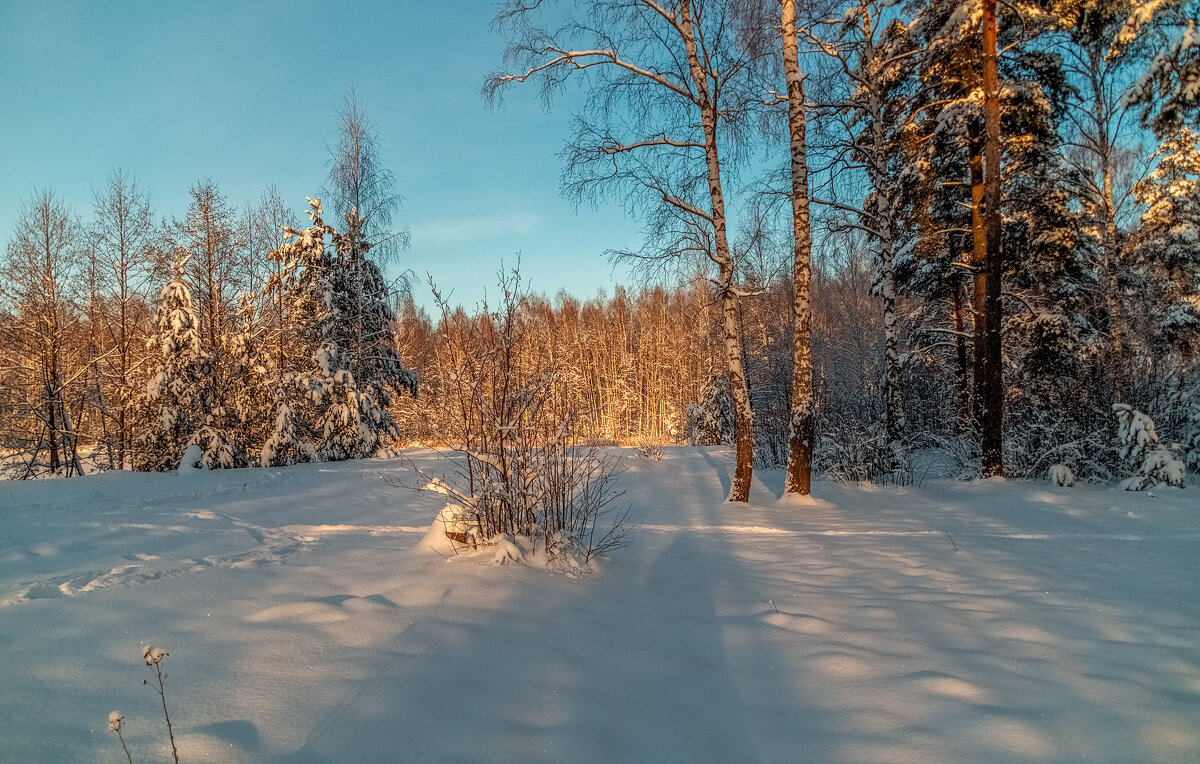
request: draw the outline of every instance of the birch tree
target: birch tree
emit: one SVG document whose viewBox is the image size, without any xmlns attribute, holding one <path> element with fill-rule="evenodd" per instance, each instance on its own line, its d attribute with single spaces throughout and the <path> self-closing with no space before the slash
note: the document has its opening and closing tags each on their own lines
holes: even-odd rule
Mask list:
<svg viewBox="0 0 1200 764">
<path fill-rule="evenodd" d="M 263 258 L 267 261 L 261 266 L 266 276 L 259 292 L 269 305 L 269 309 L 260 311 L 264 321 L 262 343 L 264 356 L 270 358 L 275 384 L 282 384 L 285 376 L 295 368 L 295 358 L 289 358 L 287 349 L 294 340 L 295 330 L 287 304 L 287 280 L 289 263 L 280 259 L 277 254 L 286 242 L 285 231 L 293 226 L 294 220 L 287 210 L 277 189 L 272 186 L 264 193 L 251 215 L 256 236 L 247 238 L 257 242 L 255 249 L 256 254 L 264 246 Z"/>
<path fill-rule="evenodd" d="M 815 431 L 815 407 L 813 393 L 810 290 L 812 271 L 804 78 L 800 69 L 794 0 L 781 0 L 781 32 L 788 110 L 788 126 L 790 155 L 791 201 L 793 220 L 793 374 L 785 494 L 807 495 L 811 494 L 811 476 Z"/>
<path fill-rule="evenodd" d="M 840 119 L 833 121 L 842 134 L 833 138 L 836 171 L 864 171 L 868 185 L 861 203 L 847 203 L 832 199 L 816 198 L 816 202 L 852 216 L 852 224 L 867 234 L 874 252 L 877 276 L 876 287 L 882 304 L 885 347 L 884 358 L 884 395 L 888 472 L 902 473 L 908 470 L 904 444 L 905 418 L 902 400 L 894 259 L 912 242 L 903 222 L 913 176 L 907 165 L 903 142 L 909 125 L 907 89 L 920 48 L 912 43 L 907 24 L 892 11 L 886 0 L 867 0 L 851 5 L 842 15 L 836 38 L 827 41 L 808 31 L 806 37 L 815 48 L 829 57 L 845 82 L 846 94 L 836 105 Z"/>
<path fill-rule="evenodd" d="M 186 282 L 196 304 L 201 338 L 209 352 L 218 352 L 223 335 L 233 329 L 236 295 L 243 285 L 244 261 L 239 255 L 234 213 L 214 181 L 210 179 L 195 183 L 190 190 L 192 198 L 186 219 L 175 223 L 176 242 L 186 250 L 188 267 Z"/>
<path fill-rule="evenodd" d="M 1130 239 L 1121 230 L 1131 222 L 1136 202 L 1132 189 L 1148 170 L 1136 134 L 1136 121 L 1126 97 L 1134 58 L 1107 56 L 1113 40 L 1128 18 L 1130 4 L 1127 0 L 1099 3 L 1070 1 L 1057 8 L 1065 33 L 1056 50 L 1061 52 L 1065 72 L 1077 86 L 1070 90 L 1064 116 L 1067 126 L 1063 159 L 1074 172 L 1074 192 L 1086 221 L 1085 234 L 1096 246 L 1096 264 L 1110 346 L 1104 373 L 1112 378 L 1116 402 L 1124 399 L 1131 341 L 1129 319 L 1122 298 L 1122 279 L 1128 267 Z"/>
<path fill-rule="evenodd" d="M 72 293 L 72 282 L 80 266 L 79 227 L 71 211 L 49 188 L 37 192 L 22 205 L 0 268 L 0 292 L 16 319 L 5 325 L 11 336 L 6 344 L 19 350 L 15 357 L 5 358 L 5 376 L 19 387 L 19 409 L 36 424 L 27 448 L 31 456 L 24 477 L 34 475 L 39 455 L 45 453 L 50 474 L 81 474 L 76 434 L 66 393 L 83 372 L 71 360 L 71 340 L 79 323 Z"/>
<path fill-rule="evenodd" d="M 326 206 L 339 223 L 352 213 L 362 218 L 362 237 L 371 243 L 375 260 L 385 264 L 391 262 L 399 252 L 409 245 L 409 233 L 407 228 L 395 230 L 394 216 L 403 199 L 397 192 L 395 175 L 384 163 L 378 140 L 378 132 L 355 88 L 349 87 L 343 92 L 337 112 L 337 134 L 335 143 L 329 147 L 329 173 L 322 191 Z"/>
<path fill-rule="evenodd" d="M 587 72 L 587 98 L 566 152 L 565 188 L 577 200 L 611 193 L 625 199 L 631 212 L 647 221 L 648 243 L 638 256 L 655 259 L 703 256 L 713 263 L 722 300 L 725 354 L 738 425 L 735 469 L 728 500 L 747 502 L 753 466 L 752 414 L 742 361 L 738 303 L 741 296 L 729 242 L 723 157 L 736 156 L 752 126 L 752 113 L 760 99 L 747 85 L 757 55 L 738 43 L 745 5 L 731 0 L 680 0 L 676 2 L 601 0 L 578 4 L 575 13 L 565 12 L 556 28 L 539 24 L 556 13 L 549 4 L 516 1 L 501 7 L 495 23 L 511 35 L 505 59 L 511 70 L 494 74 L 484 85 L 484 95 L 495 100 L 508 85 L 537 81 L 547 104 L 571 75 Z"/>
<path fill-rule="evenodd" d="M 131 381 L 146 359 L 143 349 L 148 321 L 146 286 L 149 278 L 149 260 L 154 232 L 154 222 L 148 197 L 133 177 L 118 170 L 111 173 L 105 186 L 94 194 L 94 218 L 89 233 L 89 251 L 107 310 L 93 318 L 94 330 L 103 333 L 102 341 L 107 352 L 101 368 L 112 395 L 112 412 L 103 414 L 114 419 L 116 447 L 115 461 L 118 468 L 126 469 L 134 435 L 132 431 L 133 405 L 138 393 Z"/>
</svg>

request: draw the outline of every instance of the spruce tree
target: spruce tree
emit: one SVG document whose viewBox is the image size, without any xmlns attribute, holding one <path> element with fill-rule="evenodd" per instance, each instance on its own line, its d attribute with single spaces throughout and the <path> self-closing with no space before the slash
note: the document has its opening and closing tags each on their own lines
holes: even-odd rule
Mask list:
<svg viewBox="0 0 1200 764">
<path fill-rule="evenodd" d="M 273 389 L 274 425 L 260 453 L 262 466 L 284 466 L 317 458 L 316 444 L 319 439 L 312 424 L 318 413 L 323 389 L 310 380 L 311 368 L 330 324 L 329 307 L 332 291 L 329 276 L 330 264 L 325 237 L 333 230 L 322 220 L 320 201 L 309 199 L 311 226 L 303 230 L 284 227 L 285 242 L 269 256 L 279 264 L 279 288 L 283 293 L 284 313 L 294 333 L 296 352 L 291 357 L 300 359 L 291 367 L 278 370 Z"/>
<path fill-rule="evenodd" d="M 238 297 L 237 331 L 226 338 L 226 376 L 232 383 L 228 388 L 231 413 L 238 444 L 239 466 L 258 462 L 258 457 L 268 437 L 274 417 L 268 404 L 271 400 L 270 373 L 267 367 L 268 361 L 256 330 L 258 314 L 253 296 L 244 293 Z"/>
<path fill-rule="evenodd" d="M 184 451 L 203 424 L 208 401 L 205 392 L 205 380 L 210 379 L 213 371 L 211 358 L 202 347 L 198 322 L 191 294 L 184 281 L 187 257 L 181 249 L 173 264 L 174 277 L 161 291 L 152 333 L 147 343 L 147 351 L 159 360 L 143 392 L 140 408 L 144 426 L 135 463 L 137 469 L 147 471 L 168 471 L 178 468 Z"/>
<path fill-rule="evenodd" d="M 285 263 L 289 309 L 306 363 L 285 377 L 285 383 L 294 387 L 295 399 L 285 390 L 276 391 L 276 425 L 262 453 L 263 464 L 289 463 L 309 456 L 332 461 L 372 456 L 378 449 L 383 435 L 398 435 L 389 407 L 392 393 L 406 391 L 416 395 L 416 375 L 402 366 L 395 340 L 394 315 L 388 301 L 387 285 L 378 267 L 365 256 L 371 245 L 362 238 L 362 218 L 347 214 L 347 231 L 341 235 L 323 221 L 320 200 L 310 200 L 311 225 L 306 230 L 284 229 L 289 240 L 271 257 Z M 326 243 L 327 235 L 332 240 L 332 250 Z"/>
</svg>

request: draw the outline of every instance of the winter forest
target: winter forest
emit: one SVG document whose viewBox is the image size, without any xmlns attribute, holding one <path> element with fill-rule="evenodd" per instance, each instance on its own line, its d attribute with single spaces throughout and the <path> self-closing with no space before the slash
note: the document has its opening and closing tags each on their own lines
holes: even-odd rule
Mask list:
<svg viewBox="0 0 1200 764">
<path fill-rule="evenodd" d="M 530 99 L 572 118 L 557 147 L 563 199 L 637 223 L 639 243 L 595 252 L 625 285 L 581 295 L 530 281 L 520 252 L 495 252 L 485 300 L 465 304 L 427 273 L 406 207 L 406 178 L 386 163 L 391 128 L 371 108 L 393 94 L 347 87 L 323 110 L 337 114 L 308 197 L 287 198 L 264 176 L 261 197 L 244 203 L 223 193 L 220 177 L 185 178 L 187 208 L 163 209 L 118 155 L 89 198 L 68 198 L 46 183 L 26 192 L 0 247 L 0 511 L 0 608 L 25 617 L 31 640 L 43 598 L 123 597 L 144 624 L 182 593 L 199 600 L 218 591 L 174 583 L 208 576 L 237 593 L 213 640 L 240 644 L 246 623 L 299 650 L 306 636 L 395 658 L 391 607 L 411 614 L 414 650 L 459 649 L 472 680 L 423 711 L 415 698 L 441 675 L 416 663 L 392 666 L 404 682 L 369 685 L 380 703 L 426 730 L 412 739 L 372 727 L 354 685 L 365 680 L 353 660 L 302 681 L 265 654 L 249 671 L 259 681 L 294 681 L 343 723 L 297 732 L 283 723 L 290 700 L 259 709 L 235 692 L 243 677 L 198 646 L 178 656 L 215 672 L 172 729 L 160 652 L 145 652 L 171 745 L 120 716 L 90 737 L 10 736 L 22 761 L 116 752 L 174 761 L 213 755 L 248 761 L 419 760 L 790 760 L 805 745 L 815 761 L 1106 760 L 1184 761 L 1200 754 L 1200 738 L 1186 720 L 1200 708 L 1200 664 L 1194 646 L 1200 531 L 1191 494 L 1200 462 L 1200 8 L 1199 0 L 590 0 L 578 4 L 505 0 L 489 9 L 502 56 L 479 64 L 477 102 L 497 111 Z M 652 623 L 629 662 L 600 660 L 609 627 L 629 614 L 617 592 L 647 589 L 650 603 L 631 622 Z M 290 602 L 270 564 L 308 560 L 329 596 Z M 456 566 L 449 580 L 428 566 L 483 556 L 490 563 L 524 562 L 562 574 L 532 580 Z M 496 701 L 514 691 L 541 721 L 514 723 L 500 703 L 468 702 L 461 737 L 454 721 L 464 696 Z M 542 701 L 574 678 L 578 716 L 552 723 Z M 641 689 L 633 708 L 692 709 L 672 718 L 620 716 L 624 680 Z M 180 645 L 200 628 L 183 609 L 158 633 Z M 1087 665 L 1116 661 L 1115 680 L 1065 665 L 1069 644 Z M 880 686 L 925 712 L 877 709 Z M 699 687 L 674 684 L 674 664 L 701 665 Z M 1084 593 L 1104 602 L 1116 625 L 1074 606 Z M 521 645 L 507 661 L 488 658 L 490 641 Z M 224 533 L 253 536 L 253 550 L 225 549 Z M 565 588 L 581 577 L 596 591 L 591 605 Z M 77 524 L 70 513 L 95 500 L 94 523 Z M 1058 711 L 1084 699 L 1096 705 L 1080 719 Z M 402 536 L 425 556 L 390 557 Z M 157 589 L 152 605 L 134 605 L 136 589 Z M 16 667 L 9 686 L 37 687 Z M 1130 675 L 1146 697 L 1126 703 Z M 542 628 L 528 643 L 522 612 Z M 356 623 L 358 642 L 331 628 Z M 861 709 L 825 724 L 821 713 Z M 530 665 L 548 672 L 522 685 Z M 722 699 L 699 711 L 691 698 Z"/>
<path fill-rule="evenodd" d="M 905 484 L 914 478 L 914 454 L 935 452 L 954 473 L 1043 478 L 1058 464 L 1077 478 L 1179 484 L 1200 458 L 1200 247 L 1200 154 L 1196 148 L 1197 60 L 1192 3 L 1023 5 L 1011 8 L 942 3 L 781 6 L 737 2 L 667 8 L 651 3 L 594 3 L 568 14 L 514 4 L 495 19 L 511 47 L 482 90 L 493 101 L 519 88 L 536 88 L 549 103 L 564 88 L 580 86 L 587 97 L 563 152 L 563 192 L 578 201 L 618 198 L 646 227 L 642 249 L 608 253 L 634 280 L 611 297 L 529 294 L 497 258 L 503 304 L 418 308 L 413 294 L 430 290 L 407 265 L 399 180 L 379 160 L 379 131 L 353 93 L 341 104 L 325 182 L 306 207 L 269 189 L 259 201 L 236 206 L 211 178 L 194 182 L 189 209 L 162 217 L 133 177 L 115 170 L 82 215 L 47 187 L 28 196 L 5 248 L 1 432 L 9 477 L 68 476 L 101 469 L 172 470 L 192 444 L 205 467 L 227 468 L 364 457 L 391 445 L 462 442 L 464 406 L 504 406 L 503 401 L 466 401 L 461 362 L 498 343 L 514 356 L 507 368 L 472 368 L 473 383 L 503 377 L 517 389 L 545 379 L 544 428 L 569 419 L 572 442 L 737 445 L 733 498 L 744 501 L 753 466 L 789 466 L 789 491 L 808 493 L 809 475 Z"/>
</svg>

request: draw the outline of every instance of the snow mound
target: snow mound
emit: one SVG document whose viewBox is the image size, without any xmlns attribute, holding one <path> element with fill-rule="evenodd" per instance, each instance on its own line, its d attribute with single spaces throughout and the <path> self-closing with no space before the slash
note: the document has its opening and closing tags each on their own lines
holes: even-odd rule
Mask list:
<svg viewBox="0 0 1200 764">
<path fill-rule="evenodd" d="M 1050 467 L 1049 474 L 1050 480 L 1056 485 L 1062 487 L 1069 487 L 1074 486 L 1076 479 L 1075 475 L 1067 465 L 1063 464 L 1056 464 Z"/>
<path fill-rule="evenodd" d="M 182 474 L 205 469 L 203 450 L 199 444 L 193 443 L 187 447 L 184 452 L 179 466 L 177 472 Z"/>
<path fill-rule="evenodd" d="M 496 549 L 493 560 L 498 564 L 504 564 L 508 562 L 524 563 L 526 560 L 526 554 L 524 550 L 512 535 L 506 534 L 496 539 Z"/>
<path fill-rule="evenodd" d="M 420 548 L 431 550 L 442 556 L 455 556 L 464 548 L 476 548 L 481 542 L 478 523 L 466 516 L 466 512 L 462 506 L 457 504 L 446 504 L 439 512 L 420 542 Z"/>
</svg>

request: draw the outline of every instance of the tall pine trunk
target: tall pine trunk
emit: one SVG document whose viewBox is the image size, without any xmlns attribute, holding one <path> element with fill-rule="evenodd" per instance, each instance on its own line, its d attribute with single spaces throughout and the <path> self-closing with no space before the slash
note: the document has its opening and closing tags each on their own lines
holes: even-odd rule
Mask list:
<svg viewBox="0 0 1200 764">
<path fill-rule="evenodd" d="M 996 0 L 983 0 L 983 67 L 985 134 L 986 257 L 985 268 L 987 281 L 985 296 L 986 335 L 984 344 L 982 442 L 982 477 L 1003 475 L 1002 433 L 1004 388 L 1003 381 L 1001 330 L 1002 313 L 1001 308 L 1002 245 L 999 91 L 997 63 L 997 33 Z"/>
<path fill-rule="evenodd" d="M 987 321 L 986 303 L 987 283 L 986 259 L 987 249 L 984 205 L 985 201 L 985 183 L 983 161 L 983 141 L 973 128 L 968 128 L 970 188 L 971 192 L 971 221 L 972 247 L 970 261 L 972 281 L 971 310 L 973 331 L 972 344 L 973 416 L 976 426 L 982 422 L 985 397 L 983 388 Z"/>
<path fill-rule="evenodd" d="M 1089 57 L 1089 70 L 1094 105 L 1098 112 L 1095 123 L 1097 128 L 1095 151 L 1100 161 L 1102 205 L 1104 224 L 1102 236 L 1102 282 L 1108 314 L 1108 328 L 1111 339 L 1111 361 L 1108 365 L 1112 376 L 1114 401 L 1120 402 L 1124 400 L 1125 372 L 1125 328 L 1119 294 L 1118 273 L 1120 257 L 1113 190 L 1113 159 L 1114 147 L 1111 142 L 1109 100 L 1099 73 L 1103 64 L 1101 52 L 1093 47 Z"/>
<path fill-rule="evenodd" d="M 811 242 L 803 80 L 799 67 L 794 0 L 782 0 L 782 41 L 788 104 L 794 233 L 793 366 L 792 394 L 787 471 L 785 486 L 785 494 L 809 495 L 811 491 L 811 467 L 815 436 L 815 415 L 811 347 Z"/>
<path fill-rule="evenodd" d="M 968 367 L 968 357 L 965 338 L 965 331 L 963 287 L 961 278 L 956 277 L 952 297 L 952 306 L 955 336 L 957 392 L 957 432 L 963 434 L 970 431 L 971 415 L 971 403 Z"/>
</svg>

